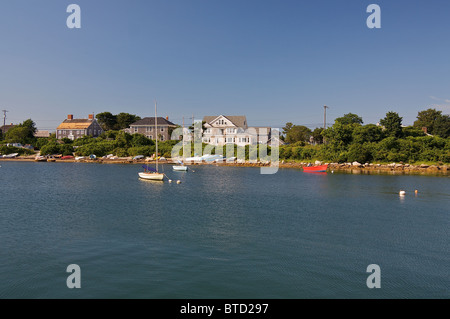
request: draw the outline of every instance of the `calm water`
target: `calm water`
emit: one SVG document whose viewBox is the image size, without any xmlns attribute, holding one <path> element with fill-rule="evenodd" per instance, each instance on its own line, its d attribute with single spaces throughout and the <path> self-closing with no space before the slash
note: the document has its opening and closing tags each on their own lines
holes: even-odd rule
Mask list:
<svg viewBox="0 0 450 319">
<path fill-rule="evenodd" d="M 173 180 L 180 179 L 182 184 L 149 182 L 138 180 L 139 165 L 118 165 L 0 162 L 0 298 L 326 298 L 450 298 L 449 265 L 450 178 L 446 177 L 333 174 L 324 175 L 306 174 L 298 170 L 284 169 L 273 175 L 259 175 L 259 169 L 205 166 L 195 166 L 188 172 L 172 172 L 170 166 L 165 167 L 166 172 Z M 81 289 L 68 289 L 66 268 L 70 263 L 81 266 Z M 367 289 L 368 264 L 378 264 L 381 268 L 381 289 Z M 398 194 L 400 189 L 406 190 L 407 194 L 402 200 Z"/>
</svg>

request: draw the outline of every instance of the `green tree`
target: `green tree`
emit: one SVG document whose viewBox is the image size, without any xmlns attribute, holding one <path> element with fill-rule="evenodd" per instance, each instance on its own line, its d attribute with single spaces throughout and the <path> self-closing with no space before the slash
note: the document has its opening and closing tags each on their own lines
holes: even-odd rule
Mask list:
<svg viewBox="0 0 450 319">
<path fill-rule="evenodd" d="M 354 143 L 361 144 L 369 142 L 378 142 L 382 140 L 384 136 L 382 128 L 376 125 L 372 124 L 367 124 L 369 125 L 359 126 L 355 127 L 355 128 L 352 134 L 353 142 Z"/>
<path fill-rule="evenodd" d="M 394 112 L 387 112 L 385 118 L 384 118 L 380 120 L 380 124 L 385 128 L 386 135 L 398 138 L 402 136 L 402 117 L 399 116 L 398 113 Z"/>
<path fill-rule="evenodd" d="M 313 138 L 315 143 L 322 144 L 323 142 L 323 137 L 322 132 L 323 134 L 324 129 L 319 127 L 320 128 L 316 128 L 312 131 L 311 135 Z"/>
<path fill-rule="evenodd" d="M 141 134 L 133 134 L 132 136 L 131 145 L 134 147 L 145 146 L 154 144 L 152 140 Z"/>
<path fill-rule="evenodd" d="M 425 128 L 427 129 L 427 133 L 434 135 L 438 135 L 442 137 L 449 137 L 450 133 L 450 119 L 449 115 L 443 115 L 442 112 L 435 109 L 430 108 L 423 111 L 418 112 L 417 120 L 414 122 L 413 126 L 420 129 Z"/>
<path fill-rule="evenodd" d="M 117 120 L 116 116 L 109 112 L 101 112 L 103 113 L 98 113 L 96 116 L 96 118 L 98 122 L 104 131 L 114 130 L 117 124 Z"/>
<path fill-rule="evenodd" d="M 448 115 L 443 115 L 437 119 L 434 124 L 433 133 L 443 138 L 446 138 L 450 137 L 450 116 Z"/>
<path fill-rule="evenodd" d="M 403 127 L 402 130 L 403 137 L 407 137 L 411 136 L 412 137 L 425 136 L 425 134 L 422 130 L 422 129 L 417 127 L 411 126 L 406 126 L 408 127 Z"/>
<path fill-rule="evenodd" d="M 305 126 L 302 126 L 294 125 L 288 132 L 286 136 L 286 142 L 292 144 L 292 143 L 301 142 L 308 142 L 312 132 L 310 129 Z"/>
<path fill-rule="evenodd" d="M 352 142 L 352 138 L 353 132 L 355 128 L 355 124 L 343 124 L 339 121 L 334 123 L 333 126 L 326 129 L 322 132 L 322 134 L 328 143 L 332 144 L 335 149 L 340 150 L 344 149 Z"/>
<path fill-rule="evenodd" d="M 288 122 L 287 122 L 285 126 L 281 129 L 283 130 L 282 133 L 284 136 L 288 136 L 287 135 L 294 125 L 292 124 L 294 123 Z"/>
<path fill-rule="evenodd" d="M 34 122 L 30 118 L 22 123 L 10 129 L 6 134 L 5 139 L 9 142 L 25 144 L 32 144 L 37 141 L 34 135 L 37 130 Z"/>
<path fill-rule="evenodd" d="M 124 129 L 127 128 L 133 123 L 140 120 L 141 119 L 139 116 L 127 113 L 123 113 L 123 112 L 116 115 L 116 117 L 117 121 L 115 129 L 118 130 Z"/>
<path fill-rule="evenodd" d="M 341 117 L 335 119 L 335 123 L 340 123 L 344 125 L 357 124 L 363 124 L 363 122 L 362 118 L 357 115 L 352 113 L 348 113 Z"/>
</svg>

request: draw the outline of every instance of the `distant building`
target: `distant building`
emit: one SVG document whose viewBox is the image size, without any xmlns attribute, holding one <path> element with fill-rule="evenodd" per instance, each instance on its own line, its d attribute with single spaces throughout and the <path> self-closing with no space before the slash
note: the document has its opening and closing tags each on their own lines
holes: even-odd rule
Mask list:
<svg viewBox="0 0 450 319">
<path fill-rule="evenodd" d="M 97 137 L 104 132 L 101 127 L 98 123 L 93 114 L 89 114 L 88 119 L 74 119 L 71 114 L 56 128 L 56 139 L 68 138 L 72 140 L 86 136 Z"/>
<path fill-rule="evenodd" d="M 171 140 L 171 137 L 168 130 L 171 128 L 175 128 L 178 126 L 173 123 L 169 121 L 168 117 L 164 118 L 159 116 L 157 119 L 157 128 L 158 132 L 155 133 L 155 117 L 146 117 L 136 122 L 131 124 L 129 129 L 127 131 L 131 134 L 136 134 L 136 133 L 144 135 L 148 138 L 155 140 L 157 135 L 160 141 Z"/>
<path fill-rule="evenodd" d="M 0 127 L 0 132 L 1 130 L 2 134 L 6 134 L 9 130 L 15 127 L 17 125 L 13 125 L 12 123 L 9 125 L 5 125 Z"/>
<path fill-rule="evenodd" d="M 220 115 L 218 116 L 205 116 L 203 120 L 204 122 L 203 142 L 206 143 L 219 146 L 227 144 L 235 144 L 239 146 L 262 144 L 268 144 L 271 139 L 271 127 L 249 127 L 247 121 L 246 116 L 228 116 Z"/>
<path fill-rule="evenodd" d="M 49 131 L 45 131 L 37 130 L 35 134 L 33 135 L 37 138 L 46 138 L 50 137 L 50 133 Z"/>
</svg>

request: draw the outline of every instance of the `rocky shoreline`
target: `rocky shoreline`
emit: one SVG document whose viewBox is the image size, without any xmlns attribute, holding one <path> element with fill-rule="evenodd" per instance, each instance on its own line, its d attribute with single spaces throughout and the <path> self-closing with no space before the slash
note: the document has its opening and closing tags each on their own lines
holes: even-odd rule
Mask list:
<svg viewBox="0 0 450 319">
<path fill-rule="evenodd" d="M 328 171 L 347 172 L 354 174 L 387 173 L 414 174 L 447 175 L 450 173 L 449 166 L 440 164 L 428 165 L 425 164 L 415 165 L 404 163 L 378 164 L 368 163 L 362 164 L 357 162 L 349 163 L 329 163 L 316 161 L 313 165 L 321 165 L 328 164 Z M 153 160 L 134 160 L 130 157 L 125 158 L 111 159 L 105 159 L 101 158 L 93 160 L 89 159 L 78 160 L 72 159 L 52 159 L 51 163 L 71 163 L 75 162 L 86 163 L 111 164 L 151 164 L 156 162 Z M 270 163 L 256 162 L 247 161 L 243 162 L 236 161 L 234 162 L 218 162 L 186 163 L 186 165 L 211 165 L 222 166 L 245 167 L 259 167 L 270 166 Z M 284 168 L 299 169 L 311 163 L 303 162 L 292 162 L 283 160 L 279 162 L 279 168 Z M 14 158 L 1 158 L 0 162 L 28 162 L 35 161 L 35 156 L 22 156 Z M 163 164 L 175 164 L 171 159 L 159 162 Z"/>
</svg>

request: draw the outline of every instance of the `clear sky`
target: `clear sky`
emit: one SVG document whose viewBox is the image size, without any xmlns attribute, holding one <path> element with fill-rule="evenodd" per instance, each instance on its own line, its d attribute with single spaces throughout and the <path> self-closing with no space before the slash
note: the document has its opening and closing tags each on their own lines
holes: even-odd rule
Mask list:
<svg viewBox="0 0 450 319">
<path fill-rule="evenodd" d="M 31 117 L 40 129 L 53 129 L 71 113 L 77 118 L 87 118 L 88 114 L 109 111 L 113 113 L 128 112 L 144 117 L 153 115 L 153 100 L 158 99 L 158 116 L 168 116 L 174 123 L 181 124 L 182 117 L 199 119 L 206 115 L 246 115 L 249 125 L 280 127 L 287 122 L 314 127 L 323 125 L 323 104 L 329 105 L 327 122 L 332 123 L 335 118 L 350 112 L 360 115 L 366 124 L 377 123 L 389 110 L 398 112 L 406 125 L 412 124 L 419 111 L 431 106 L 450 114 L 450 0 L 413 1 L 385 0 L 156 0 L 48 0 L 36 1 L 13 0 L 0 3 L 0 110 L 7 109 L 7 123 L 19 123 Z M 71 2 L 81 6 L 81 29 L 70 29 L 66 27 L 67 7 Z M 381 8 L 381 29 L 368 29 L 366 6 L 376 2 Z"/>
</svg>

